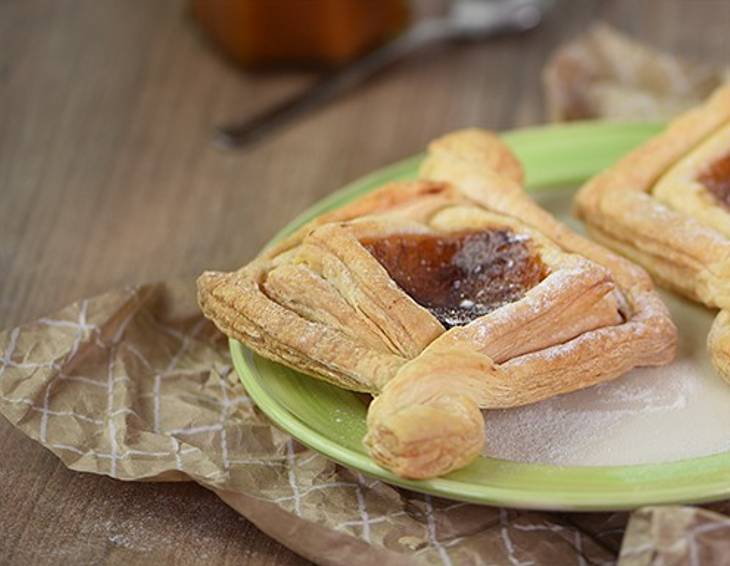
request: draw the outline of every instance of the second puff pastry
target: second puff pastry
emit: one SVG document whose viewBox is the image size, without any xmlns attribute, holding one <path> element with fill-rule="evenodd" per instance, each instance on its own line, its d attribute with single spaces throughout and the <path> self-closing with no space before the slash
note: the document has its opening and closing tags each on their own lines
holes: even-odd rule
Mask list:
<svg viewBox="0 0 730 566">
<path fill-rule="evenodd" d="M 713 364 L 726 381 L 730 378 L 730 85 L 717 90 L 706 103 L 674 120 L 665 131 L 628 155 L 614 166 L 591 180 L 580 190 L 576 198 L 577 215 L 585 221 L 592 237 L 644 266 L 659 283 L 708 306 L 720 309 L 708 338 L 708 347 Z"/>
<path fill-rule="evenodd" d="M 392 183 L 344 207 L 317 218 L 234 273 L 205 272 L 199 280 L 199 301 L 204 312 L 224 331 L 262 355 L 348 389 L 373 393 L 365 442 L 374 459 L 404 478 L 435 477 L 466 465 L 481 452 L 485 439 L 481 409 L 514 407 L 612 379 L 635 367 L 668 363 L 675 353 L 676 331 L 648 276 L 639 268 L 572 232 L 535 204 L 523 190 L 521 165 L 499 139 L 485 131 L 467 130 L 450 134 L 432 143 L 417 181 Z"/>
</svg>

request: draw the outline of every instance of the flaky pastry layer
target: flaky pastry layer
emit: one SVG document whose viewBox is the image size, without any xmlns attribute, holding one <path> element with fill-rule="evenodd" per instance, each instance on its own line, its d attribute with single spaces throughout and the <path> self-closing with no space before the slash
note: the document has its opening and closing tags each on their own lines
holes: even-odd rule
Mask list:
<svg viewBox="0 0 730 566">
<path fill-rule="evenodd" d="M 713 363 L 724 378 L 730 382 L 730 330 L 728 315 L 723 314 L 730 306 L 730 210 L 720 197 L 709 190 L 702 177 L 717 160 L 730 156 L 730 85 L 719 89 L 704 105 L 690 111 L 675 120 L 660 134 L 625 157 L 614 166 L 590 180 L 577 194 L 575 202 L 577 215 L 585 222 L 592 237 L 645 267 L 659 283 L 707 306 L 721 309 L 708 338 L 708 346 Z"/>
</svg>

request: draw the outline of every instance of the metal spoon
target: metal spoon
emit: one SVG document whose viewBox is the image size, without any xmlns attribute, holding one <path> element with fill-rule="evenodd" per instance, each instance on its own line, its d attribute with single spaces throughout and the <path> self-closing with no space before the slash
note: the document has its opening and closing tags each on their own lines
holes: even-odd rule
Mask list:
<svg viewBox="0 0 730 566">
<path fill-rule="evenodd" d="M 533 28 L 539 24 L 549 3 L 547 0 L 456 0 L 445 17 L 425 20 L 415 25 L 394 40 L 370 52 L 344 67 L 327 74 L 303 91 L 242 122 L 221 127 L 217 130 L 215 140 L 220 145 L 227 148 L 238 148 L 260 139 L 268 133 L 284 125 L 300 115 L 321 105 L 347 90 L 363 82 L 379 71 L 398 60 L 429 44 L 447 41 L 470 41 L 481 40 L 498 34 L 520 32 Z"/>
</svg>

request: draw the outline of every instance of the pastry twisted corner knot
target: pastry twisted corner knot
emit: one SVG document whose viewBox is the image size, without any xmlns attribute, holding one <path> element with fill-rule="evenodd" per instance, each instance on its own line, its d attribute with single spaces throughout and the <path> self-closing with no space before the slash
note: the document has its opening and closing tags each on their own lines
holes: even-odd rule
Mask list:
<svg viewBox="0 0 730 566">
<path fill-rule="evenodd" d="M 454 391 L 442 391 L 436 396 L 408 405 L 397 404 L 392 402 L 386 388 L 385 392 L 373 401 L 368 412 L 368 432 L 364 441 L 371 455 L 379 464 L 404 478 L 421 479 L 439 476 L 465 466 L 474 460 L 482 451 L 485 439 L 484 424 L 481 412 L 476 402 L 468 396 Z"/>
<path fill-rule="evenodd" d="M 374 459 L 380 464 L 403 477 L 414 479 L 435 477 L 466 466 L 482 452 L 485 442 L 484 419 L 480 407 L 485 404 L 485 382 L 502 380 L 501 370 L 489 357 L 463 345 L 454 347 L 437 341 L 417 358 L 403 366 L 370 405 L 367 418 L 368 432 L 364 441 Z"/>
</svg>

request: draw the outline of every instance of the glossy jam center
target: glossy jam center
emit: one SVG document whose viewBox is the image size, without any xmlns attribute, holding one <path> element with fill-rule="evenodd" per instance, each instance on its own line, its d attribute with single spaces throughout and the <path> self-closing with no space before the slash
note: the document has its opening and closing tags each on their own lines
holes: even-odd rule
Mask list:
<svg viewBox="0 0 730 566">
<path fill-rule="evenodd" d="M 716 198 L 720 202 L 727 207 L 730 207 L 730 152 L 727 155 L 719 159 L 707 168 L 698 176 L 697 180 L 709 190 Z"/>
<path fill-rule="evenodd" d="M 415 301 L 429 310 L 447 328 L 465 324 L 506 304 L 520 299 L 531 288 L 539 283 L 547 274 L 547 269 L 532 247 L 528 236 L 516 234 L 508 229 L 494 229 L 486 231 L 453 233 L 444 235 L 398 234 L 376 239 L 367 239 L 360 241 L 388 272 L 392 279 Z"/>
</svg>

